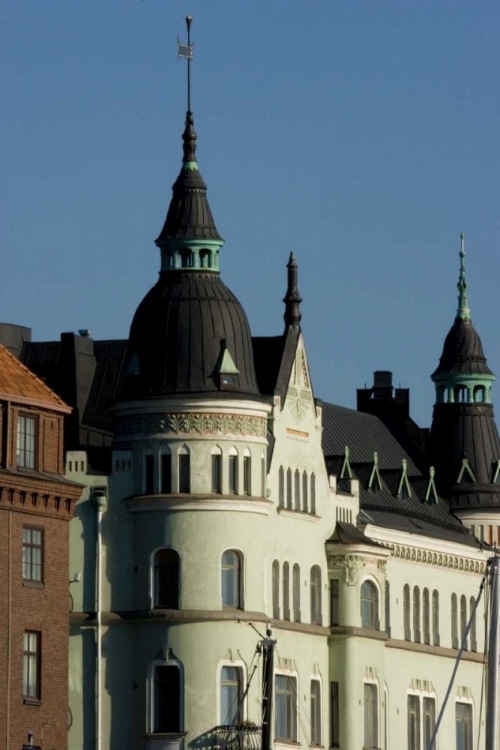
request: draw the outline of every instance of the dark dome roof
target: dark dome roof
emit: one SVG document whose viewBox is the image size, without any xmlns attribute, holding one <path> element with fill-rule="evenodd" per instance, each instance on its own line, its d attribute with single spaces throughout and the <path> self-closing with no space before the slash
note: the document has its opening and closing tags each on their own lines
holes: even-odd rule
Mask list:
<svg viewBox="0 0 500 750">
<path fill-rule="evenodd" d="M 242 394 L 259 395 L 254 365 L 251 335 L 246 315 L 240 303 L 216 274 L 168 271 L 160 274 L 158 281 L 141 302 L 135 314 L 131 327 L 129 341 L 129 372 L 135 373 L 129 377 L 128 390 L 130 395 L 150 395 L 219 392 L 219 387 L 215 370 L 220 360 L 224 342 L 237 370 L 231 390 Z"/>
<path fill-rule="evenodd" d="M 446 337 L 439 365 L 431 377 L 449 374 L 470 374 L 493 375 L 487 364 L 480 338 L 470 319 L 463 320 L 458 316 Z"/>
</svg>

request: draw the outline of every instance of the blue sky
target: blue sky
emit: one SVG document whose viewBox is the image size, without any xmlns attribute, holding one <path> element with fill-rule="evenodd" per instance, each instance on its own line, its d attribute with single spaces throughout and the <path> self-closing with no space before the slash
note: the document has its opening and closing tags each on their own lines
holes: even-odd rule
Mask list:
<svg viewBox="0 0 500 750">
<path fill-rule="evenodd" d="M 1 245 L 0 320 L 32 326 L 35 339 L 57 339 L 63 330 L 90 329 L 96 338 L 126 337 L 136 305 L 155 281 L 160 259 L 154 241 L 161 228 L 180 161 L 185 99 L 185 65 L 176 59 L 176 36 L 185 37 L 185 15 L 194 15 L 193 103 L 200 165 L 218 228 L 226 240 L 221 261 L 223 278 L 245 306 L 254 335 L 281 333 L 287 257 L 292 249 L 299 260 L 304 330 L 316 395 L 343 405 L 355 405 L 355 388 L 370 382 L 373 369 L 393 369 L 395 383 L 411 388 L 412 414 L 423 425 L 430 421 L 434 393 L 430 379 L 455 312 L 460 231 L 465 232 L 471 309 L 492 369 L 500 375 L 498 280 L 500 272 L 499 151 L 500 116 L 499 61 L 500 6 L 492 0 L 269 0 L 85 0 L 4 0 L 0 7 L 0 157 Z"/>
</svg>

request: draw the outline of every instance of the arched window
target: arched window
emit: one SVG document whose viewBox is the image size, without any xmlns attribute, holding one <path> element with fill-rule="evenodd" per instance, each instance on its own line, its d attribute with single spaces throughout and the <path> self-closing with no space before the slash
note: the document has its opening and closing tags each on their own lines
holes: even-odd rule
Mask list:
<svg viewBox="0 0 500 750">
<path fill-rule="evenodd" d="M 287 509 L 292 509 L 292 473 L 291 468 L 288 468 L 287 473 L 287 486 L 286 490 L 287 498 Z"/>
<path fill-rule="evenodd" d="M 460 637 L 463 641 L 465 632 L 467 625 L 467 600 L 465 596 L 466 595 L 462 595 L 460 601 Z M 466 638 L 464 644 L 464 650 L 468 650 L 468 643 Z"/>
<path fill-rule="evenodd" d="M 286 620 L 290 620 L 290 584 L 289 563 L 285 562 L 283 565 L 283 618 Z"/>
<path fill-rule="evenodd" d="M 171 480 L 172 482 L 172 467 L 171 454 L 169 448 L 162 449 L 161 458 L 161 494 L 170 494 L 172 491 Z"/>
<path fill-rule="evenodd" d="M 311 491 L 310 495 L 311 507 L 311 513 L 316 514 L 316 492 L 315 475 L 313 472 L 311 475 Z"/>
<path fill-rule="evenodd" d="M 420 614 L 420 590 L 416 585 L 413 590 L 413 625 L 414 641 L 418 643 L 421 641 Z"/>
<path fill-rule="evenodd" d="M 321 682 L 317 679 L 312 679 L 310 687 L 311 695 L 311 705 L 310 709 L 311 725 L 311 745 L 321 747 L 322 734 L 321 719 L 322 714 L 321 707 Z"/>
<path fill-rule="evenodd" d="M 455 402 L 463 403 L 467 401 L 467 388 L 462 385 L 458 385 L 454 387 L 454 398 Z"/>
<path fill-rule="evenodd" d="M 211 452 L 211 460 L 212 482 L 212 493 L 222 493 L 222 450 L 218 447 L 214 447 Z"/>
<path fill-rule="evenodd" d="M 243 672 L 241 668 L 232 666 L 223 666 L 221 670 L 220 687 L 220 725 L 225 726 L 237 725 L 243 721 Z"/>
<path fill-rule="evenodd" d="M 432 596 L 432 617 L 433 645 L 440 646 L 439 621 L 439 595 L 437 590 L 434 590 Z"/>
<path fill-rule="evenodd" d="M 316 565 L 311 568 L 310 574 L 311 622 L 318 625 L 322 625 L 322 594 L 321 587 L 321 570 L 319 566 Z"/>
<path fill-rule="evenodd" d="M 379 629 L 379 603 L 378 590 L 375 584 L 369 580 L 365 580 L 361 586 L 361 616 L 362 626 L 377 629 Z"/>
<path fill-rule="evenodd" d="M 296 469 L 294 479 L 295 510 L 300 511 L 301 507 L 300 496 L 300 473 L 298 469 Z"/>
<path fill-rule="evenodd" d="M 390 585 L 389 580 L 386 579 L 385 584 L 385 630 L 390 638 L 391 632 L 391 623 L 390 600 Z"/>
<path fill-rule="evenodd" d="M 266 461 L 264 452 L 262 452 L 261 457 L 261 496 L 266 498 L 266 473 L 267 475 L 266 466 Z M 282 505 L 284 504 L 280 503 Z"/>
<path fill-rule="evenodd" d="M 430 601 L 429 590 L 426 588 L 424 588 L 423 593 L 423 629 L 424 643 L 429 644 L 431 643 L 430 628 Z"/>
<path fill-rule="evenodd" d="M 221 579 L 222 601 L 223 607 L 242 608 L 242 572 L 241 557 L 240 553 L 234 550 L 227 550 L 222 554 L 221 565 Z"/>
<path fill-rule="evenodd" d="M 157 665 L 154 671 L 154 685 L 153 728 L 153 733 L 178 733 L 182 731 L 181 703 L 181 675 L 179 667 L 175 664 Z"/>
<path fill-rule="evenodd" d="M 410 614 L 410 588 L 408 584 L 405 584 L 403 592 L 404 621 L 404 636 L 405 640 L 411 641 Z"/>
<path fill-rule="evenodd" d="M 471 651 L 476 652 L 477 650 L 477 636 L 476 613 L 475 608 L 476 604 L 475 597 L 471 596 L 470 599 L 471 626 L 470 631 L 470 645 Z"/>
<path fill-rule="evenodd" d="M 179 603 L 180 558 L 178 552 L 173 549 L 165 548 L 158 551 L 155 556 L 154 583 L 154 604 L 155 608 L 168 609 L 179 609 Z"/>
<path fill-rule="evenodd" d="M 284 507 L 284 497 L 285 493 L 284 480 L 284 470 L 283 466 L 279 466 L 279 507 Z"/>
<path fill-rule="evenodd" d="M 302 476 L 302 507 L 303 511 L 307 513 L 309 509 L 308 506 L 308 478 L 307 473 L 304 469 Z"/>
<path fill-rule="evenodd" d="M 190 453 L 189 448 L 184 444 L 179 451 L 178 462 L 179 472 L 178 470 L 179 478 L 179 493 L 190 493 Z"/>
<path fill-rule="evenodd" d="M 229 450 L 229 454 L 228 477 L 229 483 L 229 493 L 234 494 L 238 494 L 238 479 L 239 481 L 238 472 L 238 452 L 234 447 Z"/>
<path fill-rule="evenodd" d="M 243 463 L 243 488 L 244 494 L 250 496 L 251 494 L 251 454 L 248 448 L 244 450 Z"/>
<path fill-rule="evenodd" d="M 280 604 L 279 600 L 280 598 L 279 594 L 280 584 L 279 577 L 280 573 L 279 568 L 279 564 L 278 560 L 274 560 L 272 566 L 272 594 L 273 616 L 276 620 L 280 618 Z"/>
<path fill-rule="evenodd" d="M 474 389 L 474 401 L 480 403 L 484 402 L 486 401 L 485 392 L 486 394 L 485 387 L 483 386 L 475 386 Z"/>
<path fill-rule="evenodd" d="M 454 592 L 451 597 L 451 611 L 452 643 L 452 648 L 459 649 L 458 632 L 458 608 L 457 597 Z"/>
<path fill-rule="evenodd" d="M 300 598 L 300 568 L 298 564 L 294 564 L 293 569 L 293 607 L 294 621 L 299 622 L 301 621 Z"/>
</svg>

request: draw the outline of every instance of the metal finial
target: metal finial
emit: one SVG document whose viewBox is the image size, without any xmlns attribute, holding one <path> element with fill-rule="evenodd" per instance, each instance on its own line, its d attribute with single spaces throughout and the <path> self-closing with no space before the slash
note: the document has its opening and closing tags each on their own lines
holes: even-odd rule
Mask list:
<svg viewBox="0 0 500 750">
<path fill-rule="evenodd" d="M 189 114 L 191 111 L 191 71 L 190 67 L 193 55 L 194 44 L 191 44 L 191 35 L 190 35 L 192 20 L 192 16 L 188 15 L 186 18 L 187 34 L 187 44 L 182 43 L 177 37 L 178 49 L 178 58 L 182 58 L 187 60 L 187 110 Z"/>
<path fill-rule="evenodd" d="M 458 293 L 458 302 L 457 319 L 466 320 L 470 320 L 470 310 L 468 306 L 467 291 L 467 284 L 465 272 L 465 236 L 462 232 L 460 236 L 461 244 L 459 255 L 460 259 L 459 281 L 457 285 Z"/>
<path fill-rule="evenodd" d="M 286 326 L 293 325 L 298 326 L 301 320 L 300 305 L 302 301 L 298 289 L 298 265 L 292 251 L 287 265 L 287 289 L 285 297 L 283 301 L 285 304 L 285 311 L 284 318 Z"/>
</svg>

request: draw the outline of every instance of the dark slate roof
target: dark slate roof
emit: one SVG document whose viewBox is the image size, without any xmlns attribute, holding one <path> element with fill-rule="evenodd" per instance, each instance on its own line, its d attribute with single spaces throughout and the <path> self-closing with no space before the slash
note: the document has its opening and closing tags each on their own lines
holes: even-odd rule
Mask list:
<svg viewBox="0 0 500 750">
<path fill-rule="evenodd" d="M 130 362 L 137 358 L 139 370 L 129 394 L 133 396 L 184 394 L 220 393 L 215 372 L 221 353 L 221 349 L 225 345 L 239 373 L 233 377 L 235 382 L 232 392 L 259 397 L 250 330 L 246 315 L 238 300 L 217 275 L 192 272 L 169 271 L 160 273 L 158 281 L 141 302 L 135 314 L 131 327 L 129 339 Z"/>
<path fill-rule="evenodd" d="M 424 501 L 428 483 L 427 477 L 423 477 L 411 459 L 378 417 L 323 402 L 323 448 L 328 472 L 339 476 L 346 444 L 349 448 L 349 461 L 353 476 L 360 484 L 360 507 L 364 514 L 372 518 L 374 523 L 390 528 L 404 527 L 411 532 L 473 545 L 477 543 L 460 521 L 451 512 L 447 500 L 440 498 L 437 504 Z M 373 455 L 376 450 L 383 489 L 376 491 L 368 489 L 369 478 L 373 467 Z M 406 462 L 412 496 L 405 498 L 397 496 L 402 470 L 403 458 Z"/>
<path fill-rule="evenodd" d="M 368 537 L 359 529 L 354 524 L 343 522 L 337 521 L 334 532 L 332 536 L 328 541 L 348 545 L 360 545 L 377 547 L 381 547 L 383 546 Z"/>
<path fill-rule="evenodd" d="M 277 394 L 284 398 L 290 379 L 300 333 L 300 327 L 289 324 L 282 336 L 264 337 L 253 337 L 252 342 L 258 383 L 261 393 L 269 395 Z"/>
<path fill-rule="evenodd" d="M 194 128 L 192 113 L 187 112 L 185 130 L 183 134 L 184 147 L 184 158 L 181 170 L 172 188 L 173 194 L 167 214 L 166 221 L 156 242 L 160 247 L 167 242 L 169 238 L 188 239 L 210 239 L 221 240 L 215 224 L 207 198 L 207 187 L 197 167 L 195 151 L 197 138 Z"/>
<path fill-rule="evenodd" d="M 500 486 L 492 484 L 494 467 L 500 458 L 500 440 L 495 421 L 492 404 L 479 403 L 444 403 L 435 405 L 432 424 L 429 436 L 429 462 L 436 467 L 436 478 L 441 492 L 449 498 L 453 508 L 500 508 Z M 461 484 L 457 484 L 464 457 L 475 475 L 476 482 L 465 471 Z"/>
<path fill-rule="evenodd" d="M 487 364 L 480 338 L 471 321 L 457 317 L 446 337 L 439 365 L 431 377 L 436 377 L 448 374 L 482 374 L 491 375 L 492 373 Z"/>
</svg>

